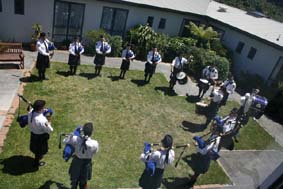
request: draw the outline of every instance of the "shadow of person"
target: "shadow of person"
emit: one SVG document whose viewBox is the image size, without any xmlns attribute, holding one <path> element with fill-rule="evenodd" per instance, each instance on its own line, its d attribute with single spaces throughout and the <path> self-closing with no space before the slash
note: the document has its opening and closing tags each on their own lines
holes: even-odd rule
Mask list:
<svg viewBox="0 0 283 189">
<path fill-rule="evenodd" d="M 190 95 L 186 94 L 187 98 L 185 99 L 190 103 L 195 103 L 200 101 L 202 99 L 200 98 L 196 95 L 197 96 L 194 95 Z"/>
<path fill-rule="evenodd" d="M 183 159 L 191 168 L 194 172 L 194 175 L 191 175 L 191 177 L 189 181 L 189 184 L 193 186 L 197 180 L 198 176 L 202 174 L 204 174 L 208 171 L 210 166 L 211 160 L 208 155 L 203 155 L 199 153 L 196 153 L 183 157 Z"/>
<path fill-rule="evenodd" d="M 39 77 L 33 74 L 31 74 L 31 75 L 27 77 L 23 77 L 19 79 L 21 82 L 25 83 L 29 83 L 36 82 L 40 81 Z"/>
<path fill-rule="evenodd" d="M 56 182 L 51 180 L 47 180 L 49 181 L 46 181 L 43 185 L 38 188 L 39 189 L 52 189 L 50 188 L 54 189 L 56 188 L 59 189 L 67 189 L 69 188 L 65 186 L 61 183 Z"/>
<path fill-rule="evenodd" d="M 70 74 L 70 72 L 68 71 L 56 71 L 56 74 L 66 77 L 68 77 Z"/>
<path fill-rule="evenodd" d="M 133 80 L 132 78 L 131 82 L 135 84 L 139 87 L 143 86 L 147 84 L 144 80 Z"/>
<path fill-rule="evenodd" d="M 177 93 L 173 90 L 168 87 L 157 87 L 153 88 L 157 91 L 160 91 L 164 93 L 164 95 L 169 96 L 177 96 Z"/>
<path fill-rule="evenodd" d="M 80 73 L 79 76 L 87 78 L 88 80 L 96 78 L 97 76 L 99 76 L 94 73 Z"/>
<path fill-rule="evenodd" d="M 193 186 L 189 184 L 188 184 L 190 180 L 188 177 L 179 178 L 171 177 L 167 177 L 169 178 L 164 178 L 162 181 L 162 183 L 165 187 L 167 189 L 177 189 L 175 188 L 182 189 L 189 189 Z"/>
<path fill-rule="evenodd" d="M 193 123 L 189 121 L 183 121 L 181 126 L 183 129 L 183 130 L 193 133 L 200 132 L 204 131 L 207 127 L 207 125 L 203 124 Z"/>
<path fill-rule="evenodd" d="M 231 134 L 224 136 L 221 137 L 220 146 L 221 149 L 222 147 L 231 151 L 234 150 L 235 143 L 234 143 L 233 139 L 233 135 Z"/>
<path fill-rule="evenodd" d="M 38 167 L 34 167 L 34 159 L 28 156 L 16 155 L 18 156 L 12 156 L 6 159 L 1 160 L 0 163 L 2 166 L 3 164 L 2 172 L 7 174 L 16 175 L 21 175 L 27 173 L 34 172 L 38 170 Z"/>
<path fill-rule="evenodd" d="M 118 76 L 112 76 L 112 74 L 109 76 L 107 77 L 111 79 L 111 81 L 115 82 L 113 81 L 116 81 L 120 80 L 120 77 Z"/>
</svg>

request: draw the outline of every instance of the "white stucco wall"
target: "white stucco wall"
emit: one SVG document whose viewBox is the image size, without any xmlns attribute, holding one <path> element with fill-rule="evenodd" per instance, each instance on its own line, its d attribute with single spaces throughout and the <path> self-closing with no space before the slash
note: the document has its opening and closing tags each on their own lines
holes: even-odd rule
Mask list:
<svg viewBox="0 0 283 189">
<path fill-rule="evenodd" d="M 209 23 L 225 31 L 222 41 L 225 45 L 233 51 L 233 60 L 236 69 L 235 70 L 238 74 L 242 70 L 253 74 L 257 74 L 263 77 L 263 79 L 267 80 L 280 57 L 283 56 L 283 51 L 252 38 L 242 33 L 236 31 L 228 27 L 217 24 L 213 22 Z M 251 47 L 253 47 L 257 49 L 256 55 L 254 57 L 252 61 L 247 57 Z M 238 54 L 235 50 L 237 46 L 239 41 L 245 42 L 244 48 L 242 50 L 241 54 Z"/>
<path fill-rule="evenodd" d="M 14 13 L 14 0 L 2 0 L 2 12 L 0 12 L 0 40 L 5 41 L 15 41 L 15 42 L 19 41 L 24 42 L 31 41 L 32 29 L 32 24 L 36 23 L 40 23 L 43 27 L 43 31 L 52 31 L 53 14 L 54 0 L 25 0 L 24 15 L 18 15 Z"/>
<path fill-rule="evenodd" d="M 68 2 L 75 2 L 85 4 L 85 11 L 83 27 L 83 34 L 88 31 L 94 29 L 99 29 L 100 25 L 103 8 L 105 6 L 116 8 L 120 8 L 129 10 L 126 25 L 126 31 L 137 24 L 145 24 L 149 15 L 154 17 L 153 29 L 158 32 L 162 32 L 171 35 L 171 36 L 178 35 L 180 30 L 181 25 L 184 18 L 199 20 L 198 16 L 190 16 L 164 11 L 157 11 L 153 9 L 144 8 L 100 1 L 86 0 L 71 0 Z M 25 0 L 25 15 L 18 15 L 14 14 L 14 1 L 10 0 L 2 0 L 3 12 L 0 12 L 0 40 L 7 41 L 17 41 L 28 42 L 31 40 L 32 30 L 31 28 L 33 23 L 40 23 L 43 27 L 43 31 L 47 32 L 48 31 L 52 34 L 54 7 L 54 0 Z M 158 29 L 160 18 L 166 18 L 166 25 L 165 29 Z"/>
</svg>

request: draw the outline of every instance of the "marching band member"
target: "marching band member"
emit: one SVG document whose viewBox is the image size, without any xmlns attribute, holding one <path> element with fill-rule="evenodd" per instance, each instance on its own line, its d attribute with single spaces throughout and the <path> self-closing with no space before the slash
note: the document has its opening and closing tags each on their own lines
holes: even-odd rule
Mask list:
<svg viewBox="0 0 283 189">
<path fill-rule="evenodd" d="M 182 56 L 182 53 L 178 53 L 180 54 L 176 57 L 175 58 L 172 62 L 171 67 L 171 72 L 169 84 L 169 87 L 172 91 L 173 89 L 173 88 L 176 83 L 177 79 L 176 80 L 177 73 L 181 72 L 182 71 L 183 71 L 184 64 L 188 64 L 188 63 L 187 59 Z"/>
<path fill-rule="evenodd" d="M 152 161 L 156 164 L 156 168 L 154 174 L 152 175 L 149 174 L 146 169 L 144 171 L 139 181 L 140 186 L 144 189 L 156 189 L 160 188 L 160 187 L 162 180 L 165 167 L 173 163 L 175 157 L 175 153 L 172 148 L 173 144 L 173 139 L 171 135 L 165 135 L 165 137 L 161 140 L 162 148 L 152 153 L 147 154 L 143 153 L 141 155 L 140 160 L 144 162 L 151 160 Z"/>
<path fill-rule="evenodd" d="M 234 80 L 234 78 L 232 74 L 233 73 L 229 73 L 228 75 L 228 79 L 227 79 L 223 82 L 221 86 L 224 90 L 223 89 L 224 94 L 223 98 L 221 102 L 221 105 L 226 105 L 227 99 L 228 101 L 228 96 L 231 94 L 233 94 L 236 88 L 236 84 Z"/>
<path fill-rule="evenodd" d="M 110 53 L 111 53 L 111 47 L 106 41 L 105 37 L 102 34 L 100 37 L 100 41 L 97 41 L 96 44 L 96 55 L 94 60 L 95 68 L 95 75 L 100 75 L 100 70 L 101 72 L 102 67 L 105 63 L 105 56 Z"/>
<path fill-rule="evenodd" d="M 80 55 L 84 52 L 84 48 L 81 44 L 79 40 L 79 37 L 74 37 L 74 41 L 69 46 L 69 57 L 68 64 L 70 67 L 70 73 L 71 75 L 75 75 L 76 74 L 77 66 L 80 65 Z"/>
<path fill-rule="evenodd" d="M 129 70 L 130 65 L 130 61 L 132 61 L 135 57 L 135 56 L 132 50 L 131 49 L 131 45 L 129 44 L 127 44 L 126 49 L 125 48 L 122 52 L 122 61 L 120 69 L 121 69 L 120 75 L 120 79 L 124 79 L 126 71 Z"/>
<path fill-rule="evenodd" d="M 236 127 L 238 113 L 238 109 L 237 108 L 233 108 L 228 116 L 223 119 L 224 123 L 222 127 L 221 126 L 221 131 L 222 135 L 226 135 L 232 133 Z"/>
<path fill-rule="evenodd" d="M 44 157 L 42 156 L 48 152 L 48 146 L 49 132 L 50 134 L 53 130 L 53 129 L 51 125 L 51 120 L 48 120 L 43 114 L 43 113 L 45 109 L 45 101 L 43 100 L 36 100 L 33 105 L 33 109 L 29 112 L 28 117 L 28 125 L 30 129 L 31 133 L 30 144 L 30 149 L 35 155 L 34 167 L 35 166 L 41 166 L 45 165 L 45 162 L 40 162 L 40 160 Z"/>
<path fill-rule="evenodd" d="M 43 31 L 40 35 L 39 39 L 36 44 L 36 48 L 38 52 L 36 64 L 36 68 L 38 69 L 39 80 L 47 80 L 49 79 L 45 76 L 46 68 L 49 68 L 50 66 L 50 58 L 52 54 L 49 51 L 48 46 L 48 42 L 46 38 L 46 35 Z"/>
<path fill-rule="evenodd" d="M 161 55 L 158 53 L 157 48 L 158 47 L 153 47 L 151 51 L 148 52 L 147 59 L 147 63 L 145 65 L 145 71 L 144 69 L 145 75 L 144 73 L 145 78 L 144 81 L 149 83 L 152 76 L 155 72 L 157 64 L 161 62 Z M 148 75 L 149 77 L 147 81 L 147 79 Z"/>
<path fill-rule="evenodd" d="M 87 186 L 87 180 L 91 180 L 92 168 L 92 160 L 93 156 L 97 153 L 99 149 L 99 145 L 97 141 L 90 138 L 92 134 L 93 130 L 93 124 L 91 123 L 86 123 L 82 128 L 82 133 L 84 133 L 80 136 L 77 136 L 72 134 L 65 138 L 63 142 L 66 144 L 68 144 L 72 145 L 75 149 L 73 159 L 69 169 L 69 171 L 71 182 L 71 189 L 76 189 L 79 184 L 79 189 L 85 189 Z"/>
<path fill-rule="evenodd" d="M 208 81 L 207 86 L 208 87 L 201 87 L 204 85 L 201 83 L 198 84 L 199 88 L 198 98 L 202 98 L 206 92 L 209 88 L 210 85 L 214 85 L 216 80 L 218 79 L 218 71 L 216 67 L 216 63 L 212 64 L 204 68 L 202 72 L 202 78 Z"/>
</svg>

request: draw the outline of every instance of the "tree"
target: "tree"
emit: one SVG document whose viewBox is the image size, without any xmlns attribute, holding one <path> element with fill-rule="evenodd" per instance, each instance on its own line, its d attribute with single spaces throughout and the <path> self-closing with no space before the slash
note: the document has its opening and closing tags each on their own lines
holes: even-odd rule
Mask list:
<svg viewBox="0 0 283 189">
<path fill-rule="evenodd" d="M 194 38 L 198 41 L 197 44 L 198 47 L 201 47 L 210 49 L 210 44 L 211 40 L 212 40 L 218 37 L 218 33 L 215 31 L 214 31 L 212 27 L 207 27 L 204 25 L 198 26 L 192 22 L 190 22 L 190 24 L 186 26 L 189 30 L 190 29 L 193 38 Z"/>
</svg>

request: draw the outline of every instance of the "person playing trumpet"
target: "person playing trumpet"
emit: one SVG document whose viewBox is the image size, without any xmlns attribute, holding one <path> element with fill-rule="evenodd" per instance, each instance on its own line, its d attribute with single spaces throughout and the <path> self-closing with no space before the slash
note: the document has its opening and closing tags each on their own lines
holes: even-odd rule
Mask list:
<svg viewBox="0 0 283 189">
<path fill-rule="evenodd" d="M 153 152 L 149 153 L 142 153 L 140 157 L 141 161 L 145 162 L 150 161 L 154 162 L 156 166 L 156 168 L 153 174 L 154 175 L 149 174 L 147 170 L 145 169 L 139 181 L 139 185 L 144 189 L 156 189 L 160 188 L 160 187 L 162 180 L 165 167 L 173 163 L 175 157 L 175 153 L 173 149 L 173 139 L 171 135 L 165 135 L 163 139 L 161 141 L 162 147 L 159 149 Z"/>
</svg>

